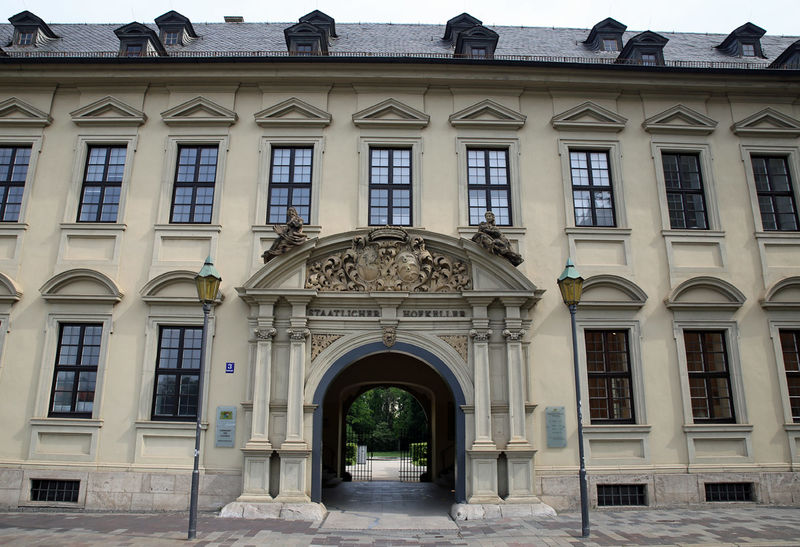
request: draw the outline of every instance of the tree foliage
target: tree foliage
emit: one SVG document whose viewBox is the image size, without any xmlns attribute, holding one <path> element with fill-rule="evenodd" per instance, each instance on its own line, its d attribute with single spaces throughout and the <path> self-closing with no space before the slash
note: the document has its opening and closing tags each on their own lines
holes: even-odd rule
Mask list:
<svg viewBox="0 0 800 547">
<path fill-rule="evenodd" d="M 351 405 L 346 418 L 347 428 L 359 436 L 371 436 L 375 450 L 393 450 L 398 449 L 397 442 L 407 431 L 415 429 L 421 430 L 427 428 L 427 419 L 423 410 L 416 398 L 406 391 L 395 387 L 380 387 L 369 390 L 358 397 Z"/>
</svg>

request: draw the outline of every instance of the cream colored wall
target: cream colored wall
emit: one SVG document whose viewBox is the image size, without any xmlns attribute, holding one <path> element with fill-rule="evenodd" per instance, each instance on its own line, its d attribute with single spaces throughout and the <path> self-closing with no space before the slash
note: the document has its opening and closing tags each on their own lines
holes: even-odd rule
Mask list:
<svg viewBox="0 0 800 547">
<path fill-rule="evenodd" d="M 640 321 L 642 370 L 647 411 L 649 458 L 633 468 L 684 472 L 689 462 L 683 425 L 682 398 L 672 312 L 663 303 L 679 282 L 698 274 L 682 273 L 671 283 L 663 235 L 651 137 L 640 125 L 647 118 L 680 102 L 719 122 L 712 134 L 687 139 L 709 145 L 728 266 L 717 275 L 746 294 L 745 304 L 726 316 L 738 325 L 743 385 L 752 432 L 752 462 L 733 465 L 737 470 L 789 470 L 791 465 L 767 315 L 758 303 L 771 283 L 765 286 L 740 144 L 744 142 L 799 147 L 798 139 L 739 137 L 729 129 L 732 124 L 768 106 L 800 119 L 796 81 L 764 75 L 692 75 L 499 67 L 327 64 L 310 72 L 307 65 L 172 65 L 162 68 L 64 65 L 51 67 L 25 66 L 17 73 L 3 68 L 0 100 L 14 96 L 51 114 L 53 122 L 38 132 L 44 138 L 38 161 L 28 180 L 21 261 L 4 272 L 22 287 L 24 295 L 11 309 L 0 371 L 0 415 L 6 416 L 0 436 L 0 458 L 6 467 L 29 460 L 30 417 L 45 417 L 33 405 L 37 395 L 47 398 L 54 356 L 45 350 L 43 330 L 49 313 L 84 313 L 91 305 L 47 303 L 38 291 L 54 274 L 58 253 L 80 252 L 60 247 L 67 200 L 74 198 L 84 166 L 76 164 L 78 136 L 104 141 L 134 135 L 136 151 L 126 159 L 131 166 L 118 238 L 120 261 L 91 266 L 113 278 L 125 296 L 113 307 L 104 382 L 96 391 L 102 397 L 96 455 L 75 465 L 117 469 L 136 468 L 136 426 L 142 388 L 146 351 L 142 337 L 149 317 L 162 313 L 141 300 L 139 292 L 152 277 L 173 269 L 197 270 L 210 252 L 223 278 L 224 303 L 217 308 L 206 413 L 220 405 L 237 405 L 248 397 L 248 307 L 234 292 L 254 271 L 253 227 L 263 226 L 264 210 L 256 210 L 258 186 L 266 184 L 259 151 L 262 136 L 323 136 L 319 197 L 319 236 L 325 236 L 365 226 L 368 220 L 359 216 L 360 138 L 405 136 L 420 138 L 420 211 L 414 211 L 415 227 L 459 236 L 458 166 L 457 137 L 518 139 L 521 201 L 513 232 L 525 261 L 518 269 L 547 293 L 533 310 L 528 349 L 528 402 L 539 405 L 534 417 L 537 474 L 574 470 L 577 450 L 546 448 L 544 407 L 566 406 L 569 448 L 577 445 L 568 315 L 554 284 L 568 254 L 562 165 L 558 139 L 596 139 L 618 142 L 623 189 L 632 260 L 628 269 L 577 263 L 584 275 L 620 272 L 649 295 L 644 307 L 625 316 Z M 165 255 L 153 257 L 162 237 L 176 236 L 167 224 L 174 172 L 167 171 L 175 140 L 198 136 L 228 144 L 215 198 L 219 230 L 179 230 L 191 245 L 165 244 Z M 253 113 L 295 96 L 333 115 L 326 128 L 261 128 L 253 122 Z M 393 97 L 431 116 L 424 129 L 358 128 L 352 122 L 352 113 Z M 68 113 L 109 94 L 148 115 L 141 127 L 76 126 Z M 487 97 L 528 117 L 522 129 L 453 128 L 447 116 Z M 628 118 L 621 132 L 553 129 L 550 118 L 588 100 Z M 162 122 L 160 113 L 200 95 L 239 114 L 233 125 L 198 122 L 169 126 Z M 238 449 L 214 448 L 211 433 L 202 451 L 207 470 L 236 473 L 243 458 Z M 503 370 L 493 367 L 492 398 L 499 403 L 507 397 Z M 0 121 L 0 137 L 24 137 L 37 131 Z M 281 364 L 278 358 L 272 402 L 281 402 Z M 83 266 L 80 253 L 58 271 Z M 248 433 L 240 420 L 236 443 L 243 443 Z M 224 374 L 224 362 L 236 361 L 236 374 Z M 800 275 L 799 258 L 783 269 Z M 198 321 L 199 309 L 176 307 Z M 604 317 L 603 312 L 581 312 L 583 317 Z M 184 451 L 188 446 L 185 438 L 173 442 Z"/>
</svg>

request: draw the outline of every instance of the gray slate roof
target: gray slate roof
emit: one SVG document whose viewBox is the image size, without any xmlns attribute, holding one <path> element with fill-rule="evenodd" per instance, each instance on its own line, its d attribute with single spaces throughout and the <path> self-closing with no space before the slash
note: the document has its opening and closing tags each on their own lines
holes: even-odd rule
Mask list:
<svg viewBox="0 0 800 547">
<path fill-rule="evenodd" d="M 442 40 L 445 25 L 366 23 L 336 23 L 337 37 L 328 47 L 332 55 L 354 52 L 397 55 L 418 54 L 425 56 L 446 56 L 453 53 L 453 45 Z M 495 53 L 496 57 L 515 56 L 567 58 L 576 62 L 596 62 L 602 59 L 613 60 L 618 54 L 588 50 L 583 43 L 589 33 L 588 29 L 499 26 L 490 26 L 500 37 Z M 198 37 L 184 46 L 166 46 L 167 51 L 179 55 L 249 52 L 286 52 L 286 45 L 283 30 L 295 23 L 192 23 Z M 123 24 L 52 24 L 48 26 L 60 37 L 35 47 L 11 45 L 13 33 L 12 24 L 0 24 L 0 48 L 12 55 L 17 52 L 31 54 L 74 53 L 85 54 L 119 51 L 119 41 L 113 31 Z M 669 40 L 663 50 L 665 60 L 705 63 L 732 63 L 762 65 L 769 64 L 800 36 L 762 36 L 761 43 L 766 59 L 729 56 L 714 48 L 726 38 L 723 34 L 676 33 L 658 32 Z M 641 31 L 624 32 L 624 42 Z M 155 24 L 148 24 L 154 31 L 159 32 Z"/>
</svg>

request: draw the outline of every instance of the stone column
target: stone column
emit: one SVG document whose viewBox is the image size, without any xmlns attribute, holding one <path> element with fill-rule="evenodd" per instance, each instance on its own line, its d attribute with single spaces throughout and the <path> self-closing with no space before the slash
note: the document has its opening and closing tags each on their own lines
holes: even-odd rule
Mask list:
<svg viewBox="0 0 800 547">
<path fill-rule="evenodd" d="M 253 381 L 251 430 L 250 437 L 242 450 L 244 454 L 243 491 L 237 501 L 248 502 L 268 501 L 272 499 L 269 493 L 270 459 L 273 449 L 269 439 L 269 414 L 272 362 L 272 339 L 278 331 L 270 325 L 263 328 L 254 329 L 256 344 L 254 355 L 252 381 Z"/>
<path fill-rule="evenodd" d="M 468 298 L 473 308 L 473 328 L 470 332 L 473 367 L 475 439 L 469 451 L 470 465 L 470 486 L 469 503 L 498 503 L 497 459 L 499 454 L 492 436 L 491 395 L 489 349 L 489 341 L 491 334 L 488 317 L 488 306 L 492 301 L 492 297 L 474 297 Z"/>
<path fill-rule="evenodd" d="M 307 329 L 306 305 L 311 299 L 311 295 L 293 295 L 285 297 L 292 306 L 292 314 L 290 320 L 290 328 L 286 330 L 290 338 L 286 426 L 286 437 L 279 450 L 281 472 L 279 494 L 276 500 L 284 502 L 306 502 L 310 500 L 307 494 L 307 464 L 310 453 L 309 446 L 304 437 L 304 404 L 305 370 L 307 350 L 306 340 L 311 332 Z"/>
<path fill-rule="evenodd" d="M 523 379 L 523 369 L 524 357 L 521 340 L 525 333 L 522 329 L 514 331 L 505 328 L 503 335 L 506 339 L 507 368 L 509 407 L 509 446 L 518 445 L 529 446 L 526 436 L 525 425 L 525 393 Z"/>
</svg>

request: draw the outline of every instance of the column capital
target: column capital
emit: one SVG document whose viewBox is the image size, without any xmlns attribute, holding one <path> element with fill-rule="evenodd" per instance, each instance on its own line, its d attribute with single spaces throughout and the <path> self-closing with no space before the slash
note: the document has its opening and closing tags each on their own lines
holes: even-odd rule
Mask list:
<svg viewBox="0 0 800 547">
<path fill-rule="evenodd" d="M 524 336 L 526 331 L 523 329 L 513 331 L 508 329 L 502 331 L 503 336 L 509 341 L 521 341 Z"/>
<path fill-rule="evenodd" d="M 306 328 L 291 328 L 286 330 L 292 341 L 304 341 L 310 334 L 310 330 Z"/>
<path fill-rule="evenodd" d="M 491 335 L 491 330 L 487 330 L 483 331 L 484 330 L 471 329 L 469 332 L 469 336 L 476 342 L 488 342 Z"/>
<path fill-rule="evenodd" d="M 258 328 L 253 330 L 253 334 L 257 340 L 266 341 L 270 341 L 277 334 L 277 330 L 271 327 L 269 328 Z"/>
</svg>

